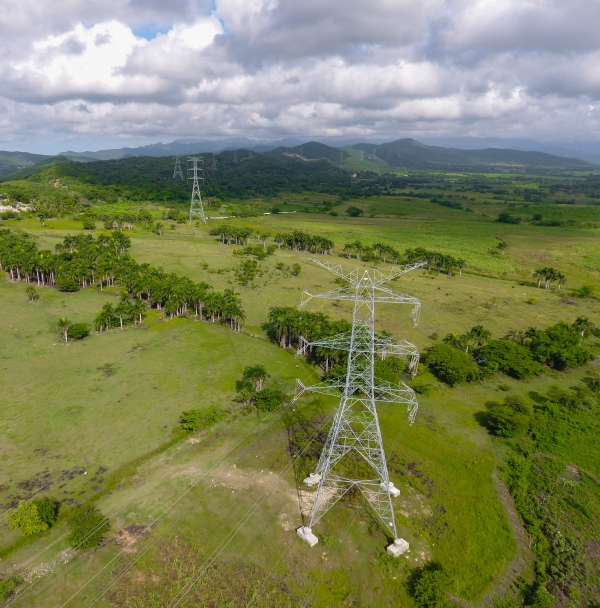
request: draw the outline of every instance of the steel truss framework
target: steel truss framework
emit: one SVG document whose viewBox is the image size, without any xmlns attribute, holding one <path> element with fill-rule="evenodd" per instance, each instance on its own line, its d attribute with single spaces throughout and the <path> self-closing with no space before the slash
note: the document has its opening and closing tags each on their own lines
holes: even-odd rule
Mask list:
<svg viewBox="0 0 600 608">
<path fill-rule="evenodd" d="M 298 381 L 295 400 L 307 391 L 342 396 L 316 470 L 320 478 L 307 528 L 311 529 L 336 502 L 353 486 L 358 487 L 383 524 L 396 539 L 397 534 L 388 472 L 376 407 L 377 402 L 402 404 L 406 406 L 410 425 L 414 422 L 419 407 L 414 391 L 401 381 L 397 387 L 381 382 L 375 385 L 374 366 L 376 358 L 394 354 L 407 360 L 412 377 L 417 373 L 419 354 L 415 346 L 405 341 L 396 342 L 375 332 L 375 305 L 381 303 L 407 304 L 412 306 L 412 322 L 417 326 L 420 309 L 420 300 L 407 295 L 397 294 L 382 285 L 425 264 L 421 263 L 400 267 L 394 266 L 387 274 L 376 270 L 356 269 L 346 273 L 341 266 L 312 260 L 342 279 L 348 286 L 318 295 L 304 293 L 302 307 L 313 298 L 353 301 L 353 322 L 351 332 L 312 342 L 301 338 L 299 352 L 303 355 L 308 347 L 317 346 L 348 351 L 348 361 L 345 381 L 335 384 L 324 384 L 308 387 Z M 370 479 L 357 479 L 345 477 L 335 466 L 350 452 L 356 452 L 374 469 L 375 477 Z"/>
<path fill-rule="evenodd" d="M 204 181 L 203 158 L 193 157 L 188 160 L 188 180 L 193 180 L 189 219 L 189 223 L 191 224 L 195 216 L 199 216 L 205 224 L 206 222 L 199 184 L 199 181 Z"/>
<path fill-rule="evenodd" d="M 177 177 L 183 178 L 182 168 L 181 167 L 179 155 L 176 155 L 175 166 L 174 170 L 173 179 Z"/>
</svg>

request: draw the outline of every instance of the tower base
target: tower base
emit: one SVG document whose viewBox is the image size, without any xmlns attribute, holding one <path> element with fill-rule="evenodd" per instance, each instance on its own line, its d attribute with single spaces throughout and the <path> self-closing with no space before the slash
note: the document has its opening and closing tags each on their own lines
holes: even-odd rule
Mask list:
<svg viewBox="0 0 600 608">
<path fill-rule="evenodd" d="M 318 543 L 318 539 L 312 532 L 311 528 L 306 527 L 302 526 L 297 531 L 298 536 L 303 540 L 308 543 L 310 547 L 314 546 Z"/>
<path fill-rule="evenodd" d="M 381 489 L 387 491 L 395 498 L 396 498 L 401 495 L 400 494 L 400 490 L 394 486 L 394 484 L 390 481 L 388 481 L 387 484 L 384 482 L 381 483 L 380 486 Z"/>
<path fill-rule="evenodd" d="M 398 557 L 404 553 L 409 549 L 409 544 L 406 540 L 399 538 L 401 539 L 395 539 L 393 543 L 386 548 L 387 553 L 394 557 Z"/>
</svg>

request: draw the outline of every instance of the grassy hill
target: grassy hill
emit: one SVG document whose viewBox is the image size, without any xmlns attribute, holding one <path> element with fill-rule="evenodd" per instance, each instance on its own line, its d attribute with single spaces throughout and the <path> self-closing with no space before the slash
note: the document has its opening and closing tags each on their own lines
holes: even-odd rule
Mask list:
<svg viewBox="0 0 600 608">
<path fill-rule="evenodd" d="M 0 177 L 11 174 L 14 174 L 18 169 L 30 166 L 50 158 L 50 156 L 45 155 L 22 152 L 0 151 Z"/>
</svg>

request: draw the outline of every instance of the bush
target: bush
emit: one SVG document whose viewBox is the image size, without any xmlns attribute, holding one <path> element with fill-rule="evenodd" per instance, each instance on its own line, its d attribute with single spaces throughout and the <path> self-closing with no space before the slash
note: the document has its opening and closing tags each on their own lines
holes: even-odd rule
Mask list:
<svg viewBox="0 0 600 608">
<path fill-rule="evenodd" d="M 218 406 L 213 405 L 205 410 L 192 409 L 181 413 L 179 421 L 184 430 L 195 431 L 201 428 L 207 428 L 216 424 L 227 417 L 227 413 Z"/>
<path fill-rule="evenodd" d="M 13 596 L 18 588 L 26 581 L 20 572 L 15 571 L 0 580 L 0 604 L 3 604 Z"/>
<path fill-rule="evenodd" d="M 9 513 L 7 520 L 10 529 L 18 529 L 24 536 L 32 535 L 46 530 L 50 527 L 42 518 L 39 513 L 37 505 L 33 502 L 27 501 L 20 501 L 16 509 Z"/>
<path fill-rule="evenodd" d="M 75 292 L 80 289 L 78 281 L 75 279 L 70 277 L 58 276 L 55 283 L 58 290 L 65 292 Z"/>
<path fill-rule="evenodd" d="M 448 575 L 443 570 L 441 566 L 437 563 L 430 563 L 412 572 L 409 581 L 409 592 L 418 608 L 449 608 L 452 606 L 447 599 L 443 588 L 449 581 Z"/>
<path fill-rule="evenodd" d="M 271 412 L 277 409 L 284 401 L 286 397 L 285 393 L 276 388 L 268 387 L 256 393 L 254 397 L 256 406 L 259 411 L 267 412 Z"/>
<path fill-rule="evenodd" d="M 481 375 L 480 370 L 471 357 L 463 351 L 454 349 L 446 344 L 437 344 L 429 349 L 426 359 L 426 364 L 438 379 L 452 386 L 460 383 L 467 382 L 479 379 Z"/>
<path fill-rule="evenodd" d="M 532 410 L 530 406 L 522 397 L 516 396 L 507 396 L 502 403 L 495 401 L 487 401 L 486 406 L 488 411 L 487 416 L 487 426 L 493 434 L 503 437 L 513 437 L 525 434 L 529 428 L 532 414 Z"/>
<path fill-rule="evenodd" d="M 298 263 L 294 263 L 291 267 L 291 274 L 295 276 L 298 276 L 301 272 L 301 265 Z"/>
<path fill-rule="evenodd" d="M 478 358 L 483 359 L 482 363 L 483 367 L 491 371 L 500 371 L 516 379 L 521 379 L 529 377 L 540 371 L 540 365 L 533 360 L 531 353 L 527 348 L 513 341 L 498 339 L 500 340 L 494 340 L 477 351 Z"/>
<path fill-rule="evenodd" d="M 498 216 L 498 217 L 496 221 L 500 223 L 513 224 L 518 224 L 522 221 L 520 217 L 513 216 L 511 215 L 507 212 L 501 212 Z"/>
<path fill-rule="evenodd" d="M 90 332 L 90 326 L 86 323 L 75 323 L 69 327 L 67 334 L 69 339 L 74 340 L 79 340 L 84 338 L 88 336 Z"/>
<path fill-rule="evenodd" d="M 67 540 L 71 548 L 76 549 L 85 549 L 99 546 L 110 526 L 108 519 L 97 506 L 90 505 L 77 507 L 74 515 L 68 523 L 71 532 Z"/>
<path fill-rule="evenodd" d="M 379 359 L 375 361 L 374 369 L 374 373 L 376 380 L 387 382 L 393 385 L 398 385 L 400 374 L 404 372 L 406 368 L 405 362 L 395 357 L 388 357 L 384 360 Z"/>
</svg>

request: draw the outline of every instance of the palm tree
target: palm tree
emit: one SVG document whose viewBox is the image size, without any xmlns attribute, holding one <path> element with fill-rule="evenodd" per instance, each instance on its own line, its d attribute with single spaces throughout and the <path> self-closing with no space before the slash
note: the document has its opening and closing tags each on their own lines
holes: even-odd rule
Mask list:
<svg viewBox="0 0 600 608">
<path fill-rule="evenodd" d="M 136 299 L 131 306 L 130 311 L 134 318 L 134 323 L 137 324 L 136 319 L 139 319 L 139 323 L 141 326 L 143 317 L 147 314 L 147 308 L 143 300 L 139 299 Z"/>
<path fill-rule="evenodd" d="M 492 336 L 491 332 L 483 327 L 482 325 L 478 325 L 473 327 L 467 335 L 469 339 L 473 340 L 478 348 L 482 347 L 484 345 L 490 341 Z"/>
<path fill-rule="evenodd" d="M 467 337 L 465 334 L 462 335 L 450 333 L 443 338 L 442 342 L 456 349 L 464 349 L 468 350 Z"/>
<path fill-rule="evenodd" d="M 513 341 L 521 345 L 523 344 L 525 337 L 523 330 L 509 329 L 504 339 L 506 340 Z"/>
<path fill-rule="evenodd" d="M 557 289 L 560 290 L 561 286 L 562 285 L 566 284 L 567 280 L 566 276 L 561 272 L 560 271 L 556 271 L 554 275 L 554 279 L 558 282 Z"/>
<path fill-rule="evenodd" d="M 591 320 L 584 316 L 579 316 L 572 325 L 573 330 L 577 331 L 581 334 L 580 345 L 582 344 L 583 338 L 593 332 L 595 328 L 594 324 Z"/>
<path fill-rule="evenodd" d="M 30 302 L 33 302 L 38 299 L 38 295 L 34 286 L 29 284 L 26 288 L 26 293 L 28 296 Z"/>
<path fill-rule="evenodd" d="M 68 331 L 72 324 L 67 318 L 64 317 L 59 319 L 57 326 L 58 331 L 59 331 L 64 339 L 65 344 L 68 343 Z"/>
<path fill-rule="evenodd" d="M 250 366 L 246 366 L 243 373 L 243 382 L 246 384 L 251 384 L 255 392 L 260 392 L 263 388 L 264 384 L 268 379 L 270 377 L 263 365 L 252 365 Z"/>
</svg>

